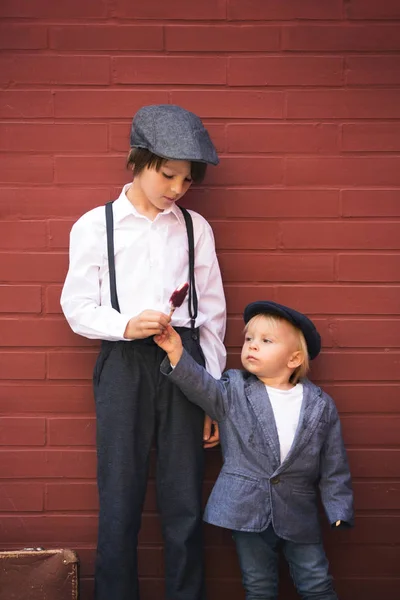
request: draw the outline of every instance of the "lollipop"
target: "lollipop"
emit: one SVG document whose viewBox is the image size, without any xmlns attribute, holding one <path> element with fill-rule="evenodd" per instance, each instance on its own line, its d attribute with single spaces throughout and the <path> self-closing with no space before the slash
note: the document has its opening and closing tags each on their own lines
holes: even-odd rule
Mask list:
<svg viewBox="0 0 400 600">
<path fill-rule="evenodd" d="M 173 313 L 174 313 L 175 309 L 181 306 L 187 294 L 189 287 L 189 283 L 185 282 L 178 287 L 172 294 L 169 301 L 170 305 L 170 310 L 169 317 L 172 317 Z"/>
</svg>

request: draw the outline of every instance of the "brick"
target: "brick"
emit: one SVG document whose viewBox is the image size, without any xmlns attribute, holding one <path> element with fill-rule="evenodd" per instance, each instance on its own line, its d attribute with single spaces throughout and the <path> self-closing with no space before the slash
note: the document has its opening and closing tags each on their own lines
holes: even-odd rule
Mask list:
<svg viewBox="0 0 400 600">
<path fill-rule="evenodd" d="M 106 152 L 108 148 L 108 130 L 106 124 L 87 124 L 81 123 L 77 124 L 67 123 L 60 124 L 32 123 L 9 123 L 0 125 L 0 150 L 11 152 L 31 151 L 42 152 L 67 152 L 72 151 L 87 152 Z"/>
<path fill-rule="evenodd" d="M 359 319 L 355 320 L 345 319 L 338 319 L 333 322 L 332 326 L 334 329 L 334 336 L 336 343 L 339 347 L 389 348 L 396 348 L 400 347 L 400 321 L 392 317 L 388 320 L 378 319 Z"/>
<path fill-rule="evenodd" d="M 126 172 L 125 161 L 125 157 L 121 156 L 104 155 L 94 156 L 64 156 L 55 156 L 55 179 L 56 183 L 60 184 L 83 184 L 87 185 L 118 184 L 122 186 L 129 178 Z"/>
<path fill-rule="evenodd" d="M 114 16 L 123 19 L 146 19 L 169 20 L 177 19 L 182 20 L 218 20 L 225 19 L 226 15 L 225 0 L 204 0 L 200 3 L 188 3 L 184 0 L 172 0 L 167 4 L 162 0 L 154 0 L 148 3 L 134 3 L 127 0 L 115 0 Z"/>
<path fill-rule="evenodd" d="M 51 248 L 69 248 L 69 236 L 74 220 L 50 220 L 49 223 L 49 232 L 50 244 Z"/>
<path fill-rule="evenodd" d="M 2 351 L 0 354 L 0 379 L 45 379 L 46 361 L 45 353 L 19 352 L 8 352 Z"/>
<path fill-rule="evenodd" d="M 136 90 L 102 90 L 58 90 L 54 93 L 55 111 L 56 117 L 84 117 L 95 118 L 99 117 L 124 118 L 131 118 L 143 105 L 168 103 L 168 92 L 160 90 L 152 90 L 148 91 Z"/>
<path fill-rule="evenodd" d="M 239 253 L 225 253 L 218 256 L 225 282 L 236 282 L 240 281 L 251 282 L 291 281 L 333 281 L 333 256 L 322 254 L 289 254 L 253 253 L 249 254 Z"/>
<path fill-rule="evenodd" d="M 42 309 L 41 294 L 41 286 L 26 286 L 0 285 L 0 312 L 11 313 L 40 313 Z"/>
<path fill-rule="evenodd" d="M 246 158 L 228 157 L 221 159 L 218 169 L 212 170 L 211 168 L 207 173 L 206 180 L 207 184 L 212 185 L 268 185 L 281 184 L 283 177 L 283 160 L 279 158 L 263 157 Z"/>
<path fill-rule="evenodd" d="M 31 18 L 36 19 L 45 18 L 100 18 L 106 16 L 106 4 L 104 0 L 86 0 L 82 2 L 78 0 L 72 0 L 67 3 L 50 3 L 46 0 L 36 0 L 33 2 L 30 0 L 5 0 L 1 3 L 0 10 L 0 17 Z"/>
<path fill-rule="evenodd" d="M 348 416 L 342 417 L 341 422 L 344 438 L 346 445 L 352 445 L 368 447 L 389 446 L 394 446 L 398 445 L 399 439 L 399 426 L 400 416 L 394 415 L 388 415 L 382 416 L 378 415 L 368 416 L 356 415 L 358 416 Z"/>
<path fill-rule="evenodd" d="M 400 57 L 396 56 L 350 56 L 346 58 L 346 67 L 345 72 L 347 85 L 396 85 L 400 83 Z"/>
<path fill-rule="evenodd" d="M 197 114 L 203 118 L 212 117 L 235 118 L 245 117 L 258 118 L 282 118 L 284 97 L 282 92 L 276 91 L 251 91 L 217 90 L 213 91 L 201 90 L 194 91 L 171 91 L 171 104 L 177 104 Z"/>
<path fill-rule="evenodd" d="M 3 446 L 43 446 L 46 441 L 45 419 L 41 418 L 14 417 L 0 417 L 0 445 Z"/>
<path fill-rule="evenodd" d="M 400 123 L 393 122 L 389 123 L 384 122 L 382 123 L 354 123 L 342 125 L 342 150 L 347 151 L 366 151 L 389 152 L 400 150 Z"/>
<path fill-rule="evenodd" d="M 66 510 L 71 511 L 91 511 L 98 510 L 98 499 L 96 482 L 75 483 L 70 482 L 66 483 L 51 483 L 46 485 L 45 494 L 45 505 L 47 511 L 62 511 Z"/>
<path fill-rule="evenodd" d="M 227 304 L 228 315 L 232 315 L 236 314 L 242 316 L 243 310 L 246 305 L 258 298 L 263 298 L 271 300 L 275 300 L 275 286 L 262 284 L 263 283 L 252 285 L 247 283 L 237 284 L 226 283 L 224 287 Z"/>
<path fill-rule="evenodd" d="M 86 189 L 70 187 L 38 187 L 34 188 L 25 186 L 20 188 L 9 188 L 3 187 L 0 191 L 0 205 L 2 215 L 8 218 L 24 218 L 72 217 L 77 218 L 87 211 L 99 205 L 104 204 L 111 199 L 110 190 L 106 187 L 93 187 Z"/>
<path fill-rule="evenodd" d="M 383 0 L 379 3 L 373 2 L 365 2 L 365 0 L 352 0 L 347 6 L 347 15 L 349 19 L 400 19 L 400 7 L 397 0 Z"/>
<path fill-rule="evenodd" d="M 106 85 L 110 83 L 110 58 L 105 56 L 68 56 L 32 55 L 23 54 L 0 58 L 0 82 L 6 85 L 18 83 L 23 84 L 27 83 L 44 84 L 63 84 Z"/>
<path fill-rule="evenodd" d="M 282 124 L 248 123 L 246 124 L 227 124 L 227 150 L 231 153 L 238 152 L 243 153 L 247 152 L 278 153 L 334 153 L 338 147 L 338 129 L 335 124 Z"/>
<path fill-rule="evenodd" d="M 349 189 L 341 191 L 342 199 L 342 215 L 348 217 L 395 217 L 400 216 L 399 190 L 395 189 L 391 190 Z"/>
<path fill-rule="evenodd" d="M 92 542 L 96 539 L 97 529 L 97 516 L 83 515 L 51 516 L 2 516 L 2 531 L 3 543 L 6 543 L 34 545 L 39 540 L 43 545 L 63 543 L 67 545 L 76 544 L 77 542 L 86 543 Z"/>
<path fill-rule="evenodd" d="M 159 25 L 155 26 L 139 25 L 96 25 L 86 24 L 84 25 L 63 25 L 51 27 L 49 31 L 50 44 L 50 48 L 58 50 L 69 50 L 73 51 L 82 50 L 119 50 L 117 51 L 136 50 L 148 51 L 155 50 L 163 50 L 163 28 Z"/>
<path fill-rule="evenodd" d="M 213 26 L 192 24 L 190 25 L 166 25 L 165 30 L 165 47 L 167 51 L 230 52 L 272 51 L 279 50 L 280 36 L 280 27 L 265 25 L 221 25 L 213 24 Z"/>
<path fill-rule="evenodd" d="M 32 252 L 28 254 L 26 253 L 0 253 L 0 279 L 9 282 L 32 282 L 36 283 L 51 282 L 59 282 L 64 280 L 67 271 L 68 259 L 67 254 L 52 254 L 46 253 Z"/>
<path fill-rule="evenodd" d="M 337 588 L 339 595 L 344 600 L 351 600 L 354 598 L 363 598 L 363 600 L 375 600 L 381 593 L 387 598 L 396 598 L 399 582 L 399 581 L 396 577 L 384 578 L 364 578 L 345 579 L 342 581 L 338 578 L 336 586 L 336 579 L 335 582 L 335 589 Z"/>
<path fill-rule="evenodd" d="M 349 449 L 348 452 L 353 478 L 386 478 L 399 477 L 400 470 L 397 462 L 400 457 L 400 451 L 397 449 Z"/>
<path fill-rule="evenodd" d="M 51 117 L 54 115 L 53 98 L 50 91 L 43 91 L 25 90 L 23 91 L 0 91 L 0 118 L 34 118 Z"/>
<path fill-rule="evenodd" d="M 48 366 L 47 377 L 50 379 L 91 379 L 96 358 L 98 353 L 96 352 L 54 352 L 48 355 Z"/>
<path fill-rule="evenodd" d="M 51 285 L 46 288 L 45 297 L 45 301 L 46 313 L 55 314 L 60 314 L 61 312 L 60 300 L 62 289 L 62 285 Z"/>
<path fill-rule="evenodd" d="M 400 483 L 395 481 L 387 482 L 362 482 L 358 481 L 353 484 L 355 496 L 357 499 L 357 506 L 359 510 L 398 510 L 400 506 Z M 385 565 L 385 561 L 378 561 L 374 560 L 376 567 L 381 568 Z"/>
<path fill-rule="evenodd" d="M 389 90 L 335 90 L 291 91 L 286 92 L 287 100 L 286 117 L 291 118 L 332 119 L 393 118 L 400 118 L 400 91 L 395 89 Z"/>
<path fill-rule="evenodd" d="M 39 156 L 31 155 L 27 156 L 24 154 L 16 155 L 2 154 L 0 161 L 0 181 L 6 183 L 19 183 L 28 182 L 29 184 L 36 183 L 49 183 L 53 181 L 53 159 L 49 156 Z"/>
<path fill-rule="evenodd" d="M 113 57 L 112 61 L 113 75 L 114 82 L 118 84 L 169 84 L 224 85 L 226 81 L 226 61 L 224 57 L 184 56 L 164 56 L 150 57 L 131 56 L 127 57 Z"/>
<path fill-rule="evenodd" d="M 319 2 L 317 3 L 313 0 L 305 0 L 300 3 L 295 0 L 289 0 L 282 2 L 279 0 L 248 0 L 245 4 L 240 0 L 228 0 L 228 18 L 232 20 L 295 20 L 300 19 L 319 20 L 342 19 L 342 3 L 338 0 L 331 0 L 328 2 Z"/>
<path fill-rule="evenodd" d="M 271 218 L 282 217 L 286 218 L 307 217 L 332 217 L 339 216 L 339 190 L 292 189 L 262 188 L 258 189 L 246 188 L 235 189 L 223 188 L 193 188 L 181 203 L 199 212 L 207 218 L 237 218 L 241 217 L 252 218 Z"/>
<path fill-rule="evenodd" d="M 126 152 L 129 147 L 129 137 L 131 125 L 131 119 L 123 123 L 109 123 L 110 139 L 110 149 L 121 152 Z M 226 128 L 225 124 L 204 121 L 204 124 L 208 131 L 218 152 L 223 153 L 226 149 L 225 134 Z"/>
<path fill-rule="evenodd" d="M 50 446 L 95 446 L 96 425 L 95 418 L 91 417 L 75 417 L 73 418 L 52 418 L 48 419 L 48 439 Z"/>
<path fill-rule="evenodd" d="M 81 479 L 94 478 L 96 475 L 96 454 L 95 450 L 88 450 L 84 449 L 72 450 L 64 448 L 60 450 L 41 450 L 37 449 L 21 450 L 4 450 L 0 451 L 0 478 L 28 478 L 32 479 L 41 478 L 70 478 Z"/>
<path fill-rule="evenodd" d="M 65 319 L 42 319 L 13 318 L 11 319 L 0 319 L 0 338 L 2 341 L 2 345 L 7 347 L 30 346 L 44 347 L 51 346 L 59 347 L 66 346 L 82 346 L 84 347 L 96 345 L 96 341 L 91 341 L 81 336 L 78 336 L 72 332 Z"/>
<path fill-rule="evenodd" d="M 355 185 L 391 186 L 400 184 L 400 159 L 396 157 L 347 157 L 291 158 L 287 158 L 285 164 L 286 171 L 285 178 L 287 185 L 330 185 L 334 186 Z"/>
<path fill-rule="evenodd" d="M 289 221 L 281 223 L 280 227 L 282 236 L 281 243 L 283 248 L 296 249 L 308 248 L 329 249 L 397 249 L 400 235 L 400 222 L 349 222 L 318 221 L 310 222 Z"/>
<path fill-rule="evenodd" d="M 399 408 L 398 401 L 400 388 L 400 384 L 390 383 L 389 384 L 380 382 L 376 384 L 369 382 L 366 384 L 350 382 L 346 383 L 331 383 L 323 385 L 324 390 L 334 398 L 337 408 L 341 414 L 350 413 L 354 414 L 359 413 L 365 414 L 366 413 L 397 413 Z"/>
<path fill-rule="evenodd" d="M 61 384 L 55 384 L 49 381 L 45 384 L 40 382 L 32 384 L 25 381 L 20 383 L 4 384 L 0 385 L 0 412 L 5 414 L 22 413 L 43 414 L 41 413 L 72 414 L 91 413 L 94 409 L 92 385 L 88 383 L 70 384 L 66 381 Z"/>
<path fill-rule="evenodd" d="M 385 315 L 400 314 L 400 286 L 396 285 L 390 286 L 376 286 L 370 285 L 324 285 L 312 286 L 308 285 L 284 286 L 278 286 L 275 290 L 275 301 L 289 306 L 295 297 L 296 301 L 296 308 L 306 314 L 326 314 L 330 315 L 341 314 L 361 315 L 370 314 L 380 314 Z"/>
<path fill-rule="evenodd" d="M 45 222 L 33 221 L 16 222 L 10 221 L 2 221 L 0 224 L 0 249 L 44 249 L 47 245 L 47 241 L 46 226 Z"/>
<path fill-rule="evenodd" d="M 2 483 L 0 486 L 0 511 L 5 512 L 39 512 L 43 510 L 43 485 L 40 483 Z"/>
<path fill-rule="evenodd" d="M 400 255 L 396 254 L 341 254 L 338 258 L 338 281 L 367 282 L 398 282 L 398 275 L 400 267 Z"/>
<path fill-rule="evenodd" d="M 282 49 L 292 51 L 329 51 L 336 52 L 375 51 L 380 52 L 400 49 L 400 28 L 398 23 L 388 24 L 372 23 L 337 25 L 328 24 L 308 25 L 294 23 L 283 28 L 282 35 Z"/>
<path fill-rule="evenodd" d="M 279 56 L 255 57 L 241 57 L 230 58 L 228 65 L 228 83 L 232 86 L 332 86 L 341 85 L 343 78 L 343 60 L 339 57 Z"/>
<path fill-rule="evenodd" d="M 215 221 L 211 223 L 214 233 L 218 250 L 233 249 L 253 249 L 257 250 L 268 249 L 273 249 L 277 247 L 278 237 L 278 224 L 265 221 L 248 221 L 244 222 L 234 221 L 227 222 L 219 221 Z"/>
<path fill-rule="evenodd" d="M 400 375 L 398 367 L 400 357 L 400 353 L 396 352 L 384 353 L 386 352 L 374 352 L 349 352 L 343 353 L 325 352 L 317 358 L 313 365 L 311 378 L 320 381 L 351 381 L 355 380 L 366 381 L 380 381 L 391 380 L 395 381 L 399 379 Z"/>
<path fill-rule="evenodd" d="M 35 49 L 43 49 L 47 47 L 47 29 L 44 25 L 21 24 L 14 24 L 8 23 L 0 25 L 0 49 L 14 49 L 18 50 Z"/>
</svg>

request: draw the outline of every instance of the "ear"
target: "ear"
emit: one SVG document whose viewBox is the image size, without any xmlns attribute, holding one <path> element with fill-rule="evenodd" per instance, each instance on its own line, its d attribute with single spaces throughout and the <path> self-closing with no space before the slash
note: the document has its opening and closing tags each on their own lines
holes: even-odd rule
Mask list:
<svg viewBox="0 0 400 600">
<path fill-rule="evenodd" d="M 304 357 L 302 351 L 300 350 L 295 352 L 289 358 L 287 366 L 291 369 L 295 369 L 301 365 L 304 361 Z"/>
</svg>

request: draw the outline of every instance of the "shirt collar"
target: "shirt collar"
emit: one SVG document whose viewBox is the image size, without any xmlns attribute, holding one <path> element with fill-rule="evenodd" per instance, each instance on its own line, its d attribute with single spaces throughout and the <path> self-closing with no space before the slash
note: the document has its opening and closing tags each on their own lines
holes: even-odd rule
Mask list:
<svg viewBox="0 0 400 600">
<path fill-rule="evenodd" d="M 129 215 L 133 215 L 137 217 L 144 217 L 136 209 L 128 199 L 126 195 L 127 191 L 131 185 L 131 183 L 127 183 L 123 188 L 117 200 L 114 201 L 113 205 L 114 221 L 118 222 L 122 220 Z M 171 207 L 165 210 L 159 214 L 164 215 L 172 213 L 182 225 L 183 221 L 183 215 L 179 207 L 174 203 Z"/>
</svg>

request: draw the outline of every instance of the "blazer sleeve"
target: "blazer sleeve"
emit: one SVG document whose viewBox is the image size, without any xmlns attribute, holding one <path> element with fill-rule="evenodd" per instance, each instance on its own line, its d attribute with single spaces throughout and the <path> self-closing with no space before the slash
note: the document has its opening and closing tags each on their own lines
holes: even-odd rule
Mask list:
<svg viewBox="0 0 400 600">
<path fill-rule="evenodd" d="M 327 437 L 321 451 L 320 458 L 320 480 L 319 485 L 322 502 L 329 522 L 332 524 L 339 520 L 350 526 L 354 525 L 353 496 L 351 477 L 347 456 L 342 436 L 340 420 L 336 407 L 331 399 L 329 398 L 331 405 L 329 424 Z"/>
<path fill-rule="evenodd" d="M 229 411 L 230 401 L 230 381 L 229 372 L 225 373 L 221 379 L 217 380 L 213 377 L 200 365 L 192 358 L 186 350 L 183 350 L 182 356 L 176 366 L 172 369 L 167 356 L 163 361 L 160 368 L 162 373 L 167 376 L 169 380 L 179 387 L 188 399 L 193 403 L 201 407 L 213 420 L 220 421 L 224 419 Z"/>
</svg>

